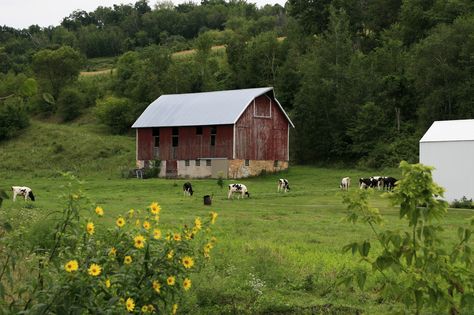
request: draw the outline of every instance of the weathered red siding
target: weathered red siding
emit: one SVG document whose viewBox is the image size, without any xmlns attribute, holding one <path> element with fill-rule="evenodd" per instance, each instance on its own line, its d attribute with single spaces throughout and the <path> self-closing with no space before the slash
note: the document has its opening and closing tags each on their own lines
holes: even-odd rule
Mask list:
<svg viewBox="0 0 474 315">
<path fill-rule="evenodd" d="M 196 127 L 179 127 L 178 143 L 178 147 L 172 147 L 172 127 L 162 127 L 159 132 L 160 136 L 159 156 L 157 158 L 161 160 L 191 160 L 201 158 L 232 158 L 233 138 L 233 125 L 216 126 L 216 136 L 215 145 L 211 146 L 211 126 L 203 126 L 201 135 L 196 135 Z M 149 157 L 153 155 L 154 140 L 152 136 L 152 128 L 143 128 L 138 134 L 139 152 L 138 157 L 139 161 L 143 157 Z M 148 155 L 140 154 L 140 152 L 147 152 Z M 153 158 L 143 158 L 144 160 Z"/>
<path fill-rule="evenodd" d="M 278 160 L 283 161 L 288 160 L 288 125 L 289 123 L 284 114 L 280 109 L 275 100 L 264 95 L 257 98 L 246 109 L 236 124 L 236 159 L 261 160 Z"/>
<path fill-rule="evenodd" d="M 137 137 L 137 160 L 152 160 L 153 158 L 153 145 L 152 128 L 139 128 L 136 135 Z"/>
</svg>

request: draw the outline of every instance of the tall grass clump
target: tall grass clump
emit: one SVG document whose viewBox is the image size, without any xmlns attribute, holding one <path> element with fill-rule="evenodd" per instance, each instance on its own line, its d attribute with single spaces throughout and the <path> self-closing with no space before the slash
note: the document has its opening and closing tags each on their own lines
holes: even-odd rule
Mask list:
<svg viewBox="0 0 474 315">
<path fill-rule="evenodd" d="M 177 313 L 181 304 L 193 286 L 192 273 L 198 272 L 211 259 L 211 251 L 216 243 L 210 228 L 216 221 L 217 213 L 211 212 L 208 218 L 195 218 L 192 224 L 164 232 L 160 225 L 161 206 L 155 201 L 143 209 L 131 209 L 113 218 L 114 225 L 106 228 L 107 210 L 90 202 L 83 193 L 75 188 L 79 182 L 70 174 L 65 196 L 66 203 L 51 231 L 42 233 L 45 238 L 51 237 L 49 241 L 32 243 L 28 247 L 22 240 L 23 227 L 12 226 L 10 230 L 2 229 L 0 244 L 3 253 L 0 260 L 0 313 L 47 314 L 70 314 Z"/>
</svg>

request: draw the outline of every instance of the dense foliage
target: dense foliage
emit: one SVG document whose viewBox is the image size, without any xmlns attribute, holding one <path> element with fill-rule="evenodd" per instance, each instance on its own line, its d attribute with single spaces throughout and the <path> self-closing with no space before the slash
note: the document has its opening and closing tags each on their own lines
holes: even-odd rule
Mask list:
<svg viewBox="0 0 474 315">
<path fill-rule="evenodd" d="M 22 31 L 2 26 L 0 34 L 0 72 L 36 78 L 40 89 L 29 101 L 39 114 L 58 115 L 67 121 L 78 116 L 97 99 L 110 95 L 128 99 L 132 107 L 130 119 L 124 119 L 121 126 L 112 128 L 114 132 L 127 132 L 130 124 L 150 102 L 165 93 L 182 93 L 264 86 L 274 86 L 276 95 L 296 125 L 291 138 L 292 158 L 299 163 L 330 162 L 358 163 L 362 166 L 396 165 L 401 159 L 417 161 L 418 140 L 434 120 L 473 118 L 474 111 L 473 83 L 474 27 L 474 3 L 469 0 L 450 1 L 444 0 L 380 0 L 367 2 L 340 0 L 309 1 L 289 0 L 284 8 L 278 5 L 259 7 L 244 1 L 204 0 L 200 4 L 186 3 L 175 6 L 170 3 L 160 3 L 152 8 L 146 0 L 140 0 L 134 4 L 99 7 L 94 12 L 76 11 L 64 19 L 59 26 L 44 28 L 32 26 Z M 89 58 L 103 56 L 116 58 L 113 76 L 104 76 L 98 93 L 96 85 L 86 87 L 77 77 L 83 60 L 79 55 Z M 70 93 L 71 106 L 65 106 L 62 88 L 80 85 L 88 104 L 73 109 L 80 98 Z M 195 48 L 192 54 L 172 54 L 187 48 Z M 0 99 L 7 95 L 0 80 Z"/>
</svg>

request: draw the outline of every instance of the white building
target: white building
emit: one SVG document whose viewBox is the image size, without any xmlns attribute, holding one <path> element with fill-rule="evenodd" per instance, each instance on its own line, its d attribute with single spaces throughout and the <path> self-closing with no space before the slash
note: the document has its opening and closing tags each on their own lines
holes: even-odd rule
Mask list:
<svg viewBox="0 0 474 315">
<path fill-rule="evenodd" d="M 470 199 L 474 199 L 474 119 L 464 120 L 436 121 L 432 125 L 420 140 L 420 163 L 426 165 L 435 167 L 433 174 L 433 178 L 436 183 L 445 189 L 444 198 L 451 203 L 455 199 L 460 199 L 464 196 Z"/>
</svg>

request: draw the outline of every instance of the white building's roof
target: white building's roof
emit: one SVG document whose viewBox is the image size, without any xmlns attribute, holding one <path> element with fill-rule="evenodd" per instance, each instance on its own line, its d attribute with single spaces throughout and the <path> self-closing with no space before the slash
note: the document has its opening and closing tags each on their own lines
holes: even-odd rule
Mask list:
<svg viewBox="0 0 474 315">
<path fill-rule="evenodd" d="M 253 99 L 270 91 L 273 97 L 273 87 L 266 87 L 264 88 L 258 88 L 220 91 L 197 93 L 179 94 L 163 95 L 150 104 L 135 122 L 131 128 L 160 127 L 185 126 L 219 125 L 230 124 L 235 124 L 244 111 Z M 276 102 L 292 126 L 293 124 L 277 100 Z"/>
<path fill-rule="evenodd" d="M 420 140 L 420 143 L 425 142 L 433 142 L 456 141 L 474 141 L 474 119 L 467 119 L 465 120 L 455 120 L 439 121 L 435 121 Z"/>
</svg>

